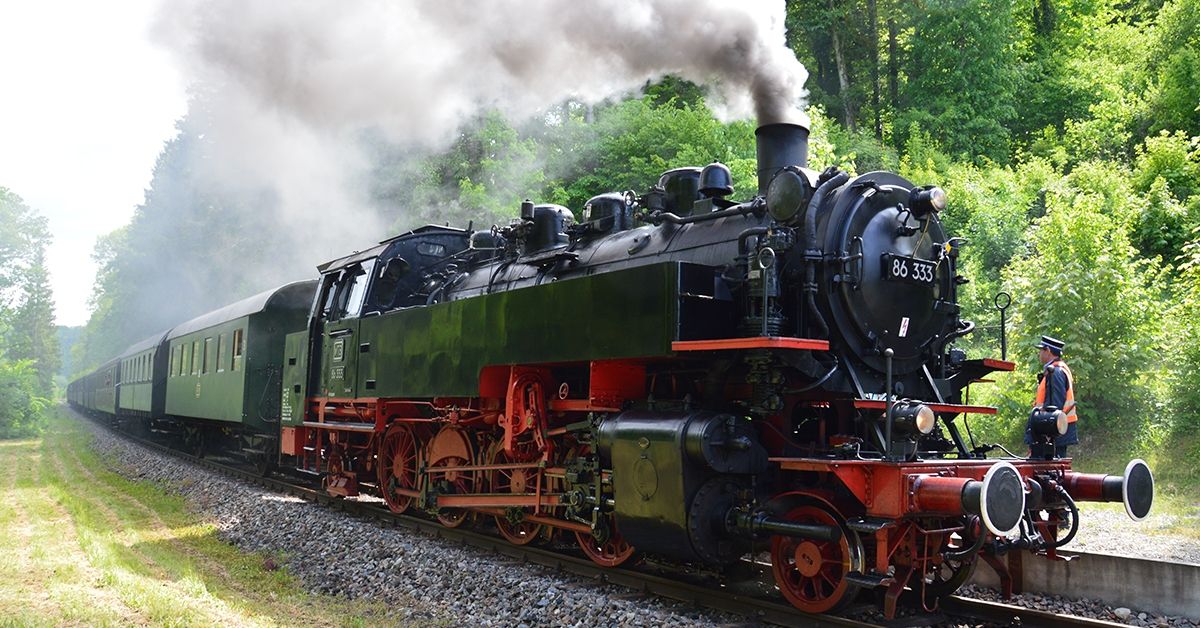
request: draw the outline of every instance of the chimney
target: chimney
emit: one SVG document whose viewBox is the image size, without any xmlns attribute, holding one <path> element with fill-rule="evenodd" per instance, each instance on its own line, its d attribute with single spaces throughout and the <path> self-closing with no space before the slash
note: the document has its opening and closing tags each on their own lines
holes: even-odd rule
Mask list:
<svg viewBox="0 0 1200 628">
<path fill-rule="evenodd" d="M 806 125 L 784 122 L 762 124 L 756 129 L 758 192 L 759 196 L 765 196 L 768 185 L 777 172 L 788 166 L 807 167 L 807 143 L 809 131 Z"/>
</svg>

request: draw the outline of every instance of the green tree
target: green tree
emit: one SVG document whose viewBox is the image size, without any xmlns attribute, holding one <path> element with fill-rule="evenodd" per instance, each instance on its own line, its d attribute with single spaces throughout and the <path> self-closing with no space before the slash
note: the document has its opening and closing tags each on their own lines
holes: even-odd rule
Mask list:
<svg viewBox="0 0 1200 628">
<path fill-rule="evenodd" d="M 984 157 L 1002 163 L 1008 161 L 1010 134 L 1006 125 L 1015 117 L 1016 60 L 1011 3 L 1000 0 L 933 0 L 923 5 L 915 19 L 919 26 L 912 34 L 910 57 L 907 61 L 909 79 L 906 92 L 907 109 L 901 114 L 899 128 L 907 128 L 913 121 L 932 135 L 952 154 L 973 158 Z"/>
<path fill-rule="evenodd" d="M 92 314 L 72 357 L 78 372 L 85 372 L 120 353 L 131 344 L 174 325 L 258 291 L 292 280 L 312 277 L 311 267 L 297 272 L 298 259 L 309 252 L 297 250 L 296 235 L 319 233 L 320 225 L 312 222 L 300 224 L 281 215 L 281 199 L 268 188 L 222 186 L 204 169 L 220 157 L 199 122 L 189 117 L 178 123 L 179 135 L 167 144 L 157 160 L 149 188 L 129 224 L 98 239 L 93 256 L 99 269 L 91 298 Z M 330 258 L 361 243 L 338 243 L 330 247 Z"/>
<path fill-rule="evenodd" d="M 1162 130 L 1156 134 L 1147 136 L 1142 144 L 1137 147 L 1133 183 L 1136 190 L 1141 193 L 1149 193 L 1158 178 L 1162 179 L 1170 194 L 1178 201 L 1185 201 L 1200 191 L 1200 138 L 1189 138 L 1182 130 L 1171 133 Z"/>
<path fill-rule="evenodd" d="M 45 412 L 48 402 L 38 391 L 38 375 L 30 361 L 12 361 L 0 358 L 0 439 L 35 437 L 44 427 L 46 421 Z"/>
<path fill-rule="evenodd" d="M 53 396 L 54 378 L 60 366 L 60 359 L 57 335 L 54 322 L 55 317 L 52 291 L 44 260 L 44 251 L 38 249 L 35 253 L 22 284 L 23 298 L 12 314 L 10 325 L 12 331 L 8 349 L 8 356 L 13 359 L 30 361 L 36 373 L 39 394 L 46 397 Z"/>
<path fill-rule="evenodd" d="M 52 297 L 44 263 L 45 248 L 50 240 L 45 220 L 8 189 L 0 187 L 0 438 L 36 436 L 44 424 L 46 401 L 53 393 L 53 376 L 58 364 L 57 346 L 53 331 L 53 312 Z"/>
<path fill-rule="evenodd" d="M 50 238 L 45 219 L 26 205 L 20 197 L 6 188 L 0 186 L 0 316 L 13 307 L 22 299 L 30 270 L 37 257 L 49 243 Z"/>
<path fill-rule="evenodd" d="M 1092 433 L 1120 434 L 1119 428 L 1139 428 L 1150 415 L 1144 411 L 1150 393 L 1146 382 L 1137 375 L 1148 372 L 1148 356 L 1155 355 L 1156 294 L 1152 288 L 1160 271 L 1153 262 L 1139 257 L 1129 238 L 1131 203 L 1124 173 L 1113 171 L 1104 164 L 1093 164 L 1056 183 L 1046 196 L 1046 215 L 1036 220 L 1028 252 L 1014 259 L 1004 272 L 1005 282 L 1015 299 L 1013 324 L 1016 346 L 1029 347 L 1041 333 L 1061 338 L 1068 343 L 1069 361 L 1078 384 L 1080 409 Z M 1030 363 L 1007 396 L 1011 409 L 1027 408 L 1035 365 Z"/>
<path fill-rule="evenodd" d="M 1170 340 L 1163 343 L 1171 369 L 1167 370 L 1172 403 L 1171 414 L 1177 418 L 1174 427 L 1177 432 L 1189 433 L 1200 431 L 1200 239 L 1186 246 L 1176 297 L 1163 326 L 1163 337 Z"/>
<path fill-rule="evenodd" d="M 1172 131 L 1181 130 L 1190 136 L 1200 135 L 1200 72 L 1200 0 L 1175 0 L 1165 4 L 1158 15 L 1144 64 L 1149 72 L 1152 85 L 1148 99 L 1151 104 L 1145 109 L 1146 129 L 1151 132 L 1162 130 Z"/>
</svg>

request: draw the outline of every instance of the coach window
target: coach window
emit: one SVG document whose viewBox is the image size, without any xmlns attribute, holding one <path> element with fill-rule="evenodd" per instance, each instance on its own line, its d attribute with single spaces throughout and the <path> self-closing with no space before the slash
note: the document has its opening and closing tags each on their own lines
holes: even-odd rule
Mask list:
<svg viewBox="0 0 1200 628">
<path fill-rule="evenodd" d="M 200 351 L 201 349 L 199 339 L 193 341 L 192 345 L 191 368 L 191 375 L 199 375 L 201 359 Z"/>
<path fill-rule="evenodd" d="M 186 345 L 182 344 L 177 346 L 179 354 L 179 358 L 176 372 L 177 376 L 183 376 L 186 366 Z"/>
<path fill-rule="evenodd" d="M 243 329 L 239 328 L 234 331 L 233 338 L 231 370 L 236 371 L 241 370 L 241 365 L 243 354 L 243 344 L 244 338 L 243 333 Z"/>
<path fill-rule="evenodd" d="M 219 373 L 224 371 L 226 367 L 226 360 L 225 356 L 226 346 L 226 334 L 223 333 L 218 335 L 217 344 L 216 370 Z"/>
<path fill-rule="evenodd" d="M 204 339 L 204 349 L 202 367 L 202 373 L 206 374 L 210 372 L 210 366 L 212 362 L 211 356 L 213 345 L 213 337 L 208 337 Z"/>
</svg>

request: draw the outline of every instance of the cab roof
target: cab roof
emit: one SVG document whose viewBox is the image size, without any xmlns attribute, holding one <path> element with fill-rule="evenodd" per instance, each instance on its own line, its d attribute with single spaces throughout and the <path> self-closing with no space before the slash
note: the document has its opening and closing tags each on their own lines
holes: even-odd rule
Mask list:
<svg viewBox="0 0 1200 628">
<path fill-rule="evenodd" d="M 355 252 L 347 256 L 335 259 L 317 266 L 318 272 L 323 273 L 329 270 L 341 268 L 379 256 L 394 242 L 414 236 L 435 233 L 468 234 L 468 230 L 442 225 L 426 225 L 381 241 L 378 245 L 362 251 Z"/>
</svg>

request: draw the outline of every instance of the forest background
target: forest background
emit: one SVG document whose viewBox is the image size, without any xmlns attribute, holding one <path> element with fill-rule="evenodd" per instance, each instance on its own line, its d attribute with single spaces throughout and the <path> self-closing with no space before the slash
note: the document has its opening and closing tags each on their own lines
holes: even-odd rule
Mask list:
<svg viewBox="0 0 1200 628">
<path fill-rule="evenodd" d="M 971 354 L 999 356 L 998 292 L 1013 295 L 1007 319 L 1010 354 L 1019 369 L 973 391 L 972 402 L 999 405 L 999 417 L 973 420 L 974 437 L 1018 447 L 1038 368 L 1032 344 L 1042 333 L 1064 339 L 1079 391 L 1082 443 L 1074 450 L 1085 468 L 1105 466 L 1132 454 L 1148 458 L 1168 485 L 1200 486 L 1200 470 L 1188 462 L 1200 454 L 1200 0 L 805 0 L 788 3 L 789 43 L 810 72 L 811 168 L 835 165 L 856 174 L 882 169 L 898 171 L 917 184 L 939 183 L 951 201 L 943 215 L 948 231 L 970 239 L 964 260 L 963 312 L 979 326 L 961 345 Z M 158 160 L 151 185 L 130 224 L 100 239 L 93 254 L 100 265 L 86 327 L 54 329 L 43 255 L 49 237 L 43 218 L 0 187 L 0 436 L 37 433 L 45 406 L 70 376 L 89 371 L 147 334 L 282 282 L 313 275 L 312 263 L 296 265 L 295 244 L 279 234 L 278 196 L 214 189 L 195 173 L 198 161 L 212 158 L 201 128 L 203 98 L 197 98 Z M 579 209 L 595 193 L 647 189 L 664 169 L 722 161 L 731 167 L 740 194 L 754 189 L 754 121 L 719 123 L 696 85 L 669 78 L 626 98 L 597 104 L 555 103 L 533 120 L 513 120 L 482 111 L 445 152 L 417 157 L 368 134 L 374 166 L 365 182 L 375 212 L 395 232 L 428 222 L 485 226 L 508 221 L 524 197 Z M 337 254 L 364 247 L 389 233 L 364 233 L 360 242 L 332 243 Z M 290 225 L 320 232 L 322 224 Z"/>
</svg>

